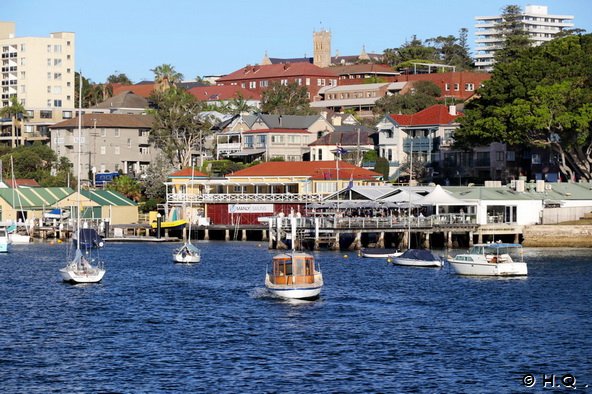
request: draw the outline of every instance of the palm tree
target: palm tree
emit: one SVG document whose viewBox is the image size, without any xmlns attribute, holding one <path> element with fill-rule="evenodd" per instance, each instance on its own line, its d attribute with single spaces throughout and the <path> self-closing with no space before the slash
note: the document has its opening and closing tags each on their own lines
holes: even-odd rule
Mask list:
<svg viewBox="0 0 592 394">
<path fill-rule="evenodd" d="M 10 100 L 10 106 L 4 107 L 0 110 L 0 116 L 5 117 L 10 117 L 11 121 L 11 125 L 12 147 L 16 147 L 16 136 L 22 133 L 16 131 L 20 131 L 20 124 L 25 114 L 25 108 L 18 100 L 16 96 L 12 96 Z"/>
<path fill-rule="evenodd" d="M 150 70 L 155 73 L 155 83 L 159 86 L 159 90 L 166 90 L 170 84 L 174 85 L 179 82 L 181 82 L 183 78 L 183 74 L 177 72 L 173 66 L 169 64 L 163 64 Z"/>
</svg>

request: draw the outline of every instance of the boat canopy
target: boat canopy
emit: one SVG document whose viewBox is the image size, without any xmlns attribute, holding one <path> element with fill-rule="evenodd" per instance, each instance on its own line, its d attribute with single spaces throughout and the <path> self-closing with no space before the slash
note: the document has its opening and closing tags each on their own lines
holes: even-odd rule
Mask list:
<svg viewBox="0 0 592 394">
<path fill-rule="evenodd" d="M 403 253 L 399 258 L 404 258 L 417 260 L 430 261 L 440 261 L 440 258 L 436 256 L 428 250 L 422 249 L 409 249 Z"/>
</svg>

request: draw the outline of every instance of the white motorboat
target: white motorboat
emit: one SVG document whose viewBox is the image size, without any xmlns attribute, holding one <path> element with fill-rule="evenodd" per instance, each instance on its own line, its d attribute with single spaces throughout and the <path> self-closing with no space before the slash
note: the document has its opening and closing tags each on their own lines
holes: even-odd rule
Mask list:
<svg viewBox="0 0 592 394">
<path fill-rule="evenodd" d="M 0 226 L 0 252 L 8 252 L 10 241 L 6 226 Z"/>
<path fill-rule="evenodd" d="M 525 276 L 528 272 L 526 263 L 523 258 L 522 245 L 510 243 L 489 243 L 485 244 L 476 244 L 466 253 L 458 254 L 454 257 L 448 260 L 449 263 L 456 273 L 462 275 L 487 276 Z"/>
<path fill-rule="evenodd" d="M 74 256 L 64 267 L 59 270 L 61 276 L 63 280 L 71 283 L 97 283 L 101 281 L 105 274 L 105 270 L 102 263 L 98 257 L 92 258 L 91 255 L 93 249 L 89 247 L 84 256 L 81 249 L 82 242 L 71 242 L 76 245 Z M 81 233 L 81 222 L 80 218 L 81 206 L 79 197 L 81 192 L 81 134 L 82 124 L 81 99 L 82 93 L 81 89 L 82 85 L 82 77 L 80 73 L 80 82 L 78 120 L 78 153 L 77 176 L 78 180 L 77 189 L 76 230 L 76 239 L 82 240 Z M 98 248 L 93 251 L 98 254 Z"/>
<path fill-rule="evenodd" d="M 293 299 L 312 300 L 318 298 L 324 283 L 322 274 L 316 264 L 313 256 L 307 253 L 294 251 L 290 253 L 280 254 L 273 257 L 271 271 L 266 273 L 265 285 L 272 293 L 282 298 Z"/>
<path fill-rule="evenodd" d="M 173 253 L 173 258 L 174 262 L 179 263 L 199 263 L 201 260 L 201 251 L 196 246 L 189 242 L 186 242 L 184 245 L 177 249 Z"/>
<path fill-rule="evenodd" d="M 424 249 L 408 249 L 399 256 L 392 259 L 393 264 L 398 265 L 404 266 L 425 267 L 432 267 L 441 268 L 444 263 L 442 259 L 434 254 L 428 250 Z"/>
<path fill-rule="evenodd" d="M 359 257 L 372 258 L 393 258 L 401 255 L 403 253 L 395 249 L 381 248 L 362 248 L 359 253 Z"/>
</svg>

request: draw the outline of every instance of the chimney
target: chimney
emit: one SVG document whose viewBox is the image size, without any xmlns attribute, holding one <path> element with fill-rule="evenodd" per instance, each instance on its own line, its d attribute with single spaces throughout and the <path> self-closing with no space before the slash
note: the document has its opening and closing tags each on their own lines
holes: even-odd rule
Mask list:
<svg viewBox="0 0 592 394">
<path fill-rule="evenodd" d="M 453 116 L 457 116 L 456 105 L 450 105 L 449 108 L 449 114 Z"/>
<path fill-rule="evenodd" d="M 332 122 L 334 126 L 341 126 L 342 124 L 342 120 L 341 116 L 335 116 L 332 118 Z"/>
</svg>

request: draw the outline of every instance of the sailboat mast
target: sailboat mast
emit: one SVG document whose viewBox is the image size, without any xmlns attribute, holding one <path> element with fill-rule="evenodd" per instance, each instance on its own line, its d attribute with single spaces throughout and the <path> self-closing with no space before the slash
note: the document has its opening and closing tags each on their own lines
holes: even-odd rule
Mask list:
<svg viewBox="0 0 592 394">
<path fill-rule="evenodd" d="M 409 213 L 408 218 L 408 232 L 407 241 L 408 245 L 407 249 L 411 249 L 411 216 L 412 218 L 411 211 L 411 191 L 413 164 L 412 162 L 413 158 L 413 140 L 411 140 L 410 149 L 410 155 L 409 178 L 409 182 L 408 199 L 409 203 L 408 210 Z"/>
<path fill-rule="evenodd" d="M 78 112 L 78 145 L 77 168 L 77 215 L 76 219 L 77 245 L 77 250 L 80 250 L 80 245 L 81 241 L 80 236 L 80 213 L 81 203 L 80 199 L 81 185 L 81 145 L 82 123 L 82 83 L 83 83 L 81 71 L 80 70 L 79 77 L 79 89 Z"/>
</svg>

